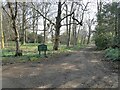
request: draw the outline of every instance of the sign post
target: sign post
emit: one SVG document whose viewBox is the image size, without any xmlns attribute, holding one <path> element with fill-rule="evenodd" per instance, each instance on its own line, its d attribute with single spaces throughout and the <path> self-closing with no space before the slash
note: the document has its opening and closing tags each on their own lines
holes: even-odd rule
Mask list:
<svg viewBox="0 0 120 90">
<path fill-rule="evenodd" d="M 43 44 L 39 45 L 38 46 L 39 55 L 41 56 L 41 52 L 44 52 L 44 56 L 47 57 L 46 53 L 47 49 L 47 45 Z"/>
</svg>

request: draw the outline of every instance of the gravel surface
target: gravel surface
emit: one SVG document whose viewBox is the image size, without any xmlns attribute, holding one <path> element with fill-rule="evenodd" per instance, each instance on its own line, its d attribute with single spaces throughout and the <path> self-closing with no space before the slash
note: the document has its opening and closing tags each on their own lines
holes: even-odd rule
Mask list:
<svg viewBox="0 0 120 90">
<path fill-rule="evenodd" d="M 8 65 L 4 65 L 2 71 L 2 78 L 3 85 L 2 83 L 3 88 L 118 88 L 118 68 L 113 68 L 109 62 L 108 61 L 104 61 L 103 58 L 102 51 L 96 51 L 94 46 L 89 46 L 86 48 L 75 52 L 70 55 L 57 58 L 49 60 L 50 59 L 47 59 L 38 63 L 39 62 L 29 63 L 19 63 Z"/>
</svg>

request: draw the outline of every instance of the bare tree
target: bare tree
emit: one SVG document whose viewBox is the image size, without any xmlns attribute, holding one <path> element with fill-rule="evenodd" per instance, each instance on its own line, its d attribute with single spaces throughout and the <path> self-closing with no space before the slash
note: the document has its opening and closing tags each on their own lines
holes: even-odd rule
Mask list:
<svg viewBox="0 0 120 90">
<path fill-rule="evenodd" d="M 71 35 L 71 24 L 70 24 L 72 19 L 72 15 L 71 14 L 69 21 L 69 25 L 68 34 L 67 43 L 67 47 L 71 46 L 70 45 L 70 43 L 71 39 L 70 41 Z M 74 2 L 72 2 L 70 13 L 74 12 L 73 11 Z"/>
<path fill-rule="evenodd" d="M 72 25 L 73 37 L 73 46 L 77 45 L 77 44 L 76 35 L 77 37 L 76 26 L 77 28 L 76 24 L 74 24 Z M 73 18 L 75 17 L 75 14 L 73 14 Z M 73 23 L 75 23 L 75 20 L 73 19 Z"/>
<path fill-rule="evenodd" d="M 33 41 L 35 44 L 35 23 L 36 19 L 34 18 L 32 18 L 32 25 L 33 35 L 34 41 Z M 36 11 L 33 9 L 32 8 L 33 15 L 31 16 L 35 17 L 36 15 Z"/>
<path fill-rule="evenodd" d="M 48 18 L 43 15 L 45 14 L 43 14 L 37 9 L 36 8 L 34 4 L 31 4 L 34 6 L 30 8 L 32 8 L 36 10 L 40 16 L 41 16 L 45 19 L 51 23 L 49 24 L 53 24 L 55 27 L 55 36 L 53 49 L 56 50 L 58 50 L 59 45 L 59 41 L 60 29 L 62 25 L 61 24 L 62 21 L 69 16 L 70 16 L 74 13 L 73 12 L 69 14 L 62 18 L 61 17 L 62 10 L 61 12 L 62 5 L 65 4 L 60 2 L 62 1 L 59 1 L 58 4 L 58 9 L 57 13 L 56 22 L 54 23 L 53 21 Z"/>
<path fill-rule="evenodd" d="M 85 11 L 87 11 L 87 7 L 89 3 L 89 1 L 86 5 L 76 2 L 72 2 L 71 8 L 70 12 L 73 12 L 74 10 L 74 15 L 71 15 L 70 19 L 69 20 L 69 27 L 68 34 L 67 43 L 67 47 L 69 47 L 70 43 L 71 39 L 70 41 L 71 37 L 71 24 L 73 24 L 73 40 L 74 38 L 73 42 L 74 40 L 73 44 L 74 46 L 77 45 L 78 36 L 77 38 L 78 35 L 76 35 L 79 33 L 79 29 L 77 34 L 77 24 L 78 25 L 82 26 L 83 24 L 83 20 Z M 79 15 L 78 16 L 79 12 L 81 14 L 80 21 L 78 20 L 79 18 L 78 19 Z M 82 11 L 79 11 L 80 7 L 82 8 Z M 74 9 L 74 4 L 76 4 L 76 5 Z M 71 23 L 72 21 L 73 18 L 73 23 Z M 76 7 L 78 6 L 78 10 Z M 77 11 L 75 10 L 77 9 Z M 76 14 L 75 12 L 76 11 Z M 76 17 L 77 17 L 77 18 L 76 19 Z M 79 28 L 80 28 L 80 27 L 79 26 Z"/>
<path fill-rule="evenodd" d="M 43 6 L 43 13 L 46 18 L 48 13 L 49 12 L 50 6 L 50 4 L 46 3 L 44 3 Z M 44 30 L 44 39 L 43 43 L 46 43 L 46 36 L 47 26 L 47 22 L 46 24 L 47 20 L 44 18 L 43 17 Z"/>
<path fill-rule="evenodd" d="M 4 38 L 3 29 L 2 25 L 3 27 L 2 23 L 3 19 L 2 14 L 2 10 L 1 8 L 0 15 L 0 21 L 1 21 L 0 25 L 1 37 L 1 49 L 4 48 Z"/>
<path fill-rule="evenodd" d="M 16 24 L 17 15 L 18 9 L 18 3 L 17 2 L 13 3 L 11 2 L 7 2 L 8 8 L 10 12 L 10 15 L 4 7 L 3 8 L 9 17 L 11 21 L 13 30 L 15 34 L 16 50 L 15 56 L 21 56 L 22 54 L 21 50 L 20 49 L 19 38 L 19 34 Z"/>
<path fill-rule="evenodd" d="M 94 18 L 92 19 L 89 18 L 86 23 L 87 23 L 88 27 L 88 37 L 87 44 L 91 43 L 90 42 L 91 34 L 91 28 L 94 23 Z"/>
<path fill-rule="evenodd" d="M 61 6 L 62 6 L 60 1 L 59 0 L 58 6 L 58 10 L 56 19 L 56 23 L 55 28 L 56 28 L 55 33 L 55 39 L 54 43 L 53 50 L 58 50 L 59 42 L 59 37 L 61 24 Z"/>
<path fill-rule="evenodd" d="M 81 37 L 81 43 L 80 41 L 81 44 L 85 44 L 86 40 L 87 33 L 86 28 L 85 22 L 83 25 L 83 28 L 80 33 Z"/>
<path fill-rule="evenodd" d="M 26 31 L 25 27 L 26 15 L 26 6 L 25 8 L 26 2 L 23 2 L 22 5 L 22 37 L 21 44 L 23 44 L 24 46 L 25 42 L 25 31 L 26 33 L 25 29 Z"/>
</svg>

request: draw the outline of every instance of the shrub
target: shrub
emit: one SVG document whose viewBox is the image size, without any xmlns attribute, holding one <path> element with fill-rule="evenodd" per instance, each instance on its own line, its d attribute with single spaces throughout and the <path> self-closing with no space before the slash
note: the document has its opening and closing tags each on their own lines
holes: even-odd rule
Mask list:
<svg viewBox="0 0 120 90">
<path fill-rule="evenodd" d="M 96 35 L 95 38 L 95 43 L 98 49 L 105 49 L 111 46 L 112 45 L 110 45 L 112 41 L 112 37 L 110 35 L 106 34 L 98 34 L 100 35 Z"/>
<path fill-rule="evenodd" d="M 31 32 L 31 33 L 28 34 L 28 41 L 26 42 L 30 43 L 34 43 L 34 42 L 36 35 L 36 34 Z"/>
<path fill-rule="evenodd" d="M 109 48 L 105 50 L 105 56 L 108 60 L 117 61 L 115 60 L 120 60 L 120 52 L 119 48 L 114 48 L 116 49 L 110 48 Z"/>
</svg>

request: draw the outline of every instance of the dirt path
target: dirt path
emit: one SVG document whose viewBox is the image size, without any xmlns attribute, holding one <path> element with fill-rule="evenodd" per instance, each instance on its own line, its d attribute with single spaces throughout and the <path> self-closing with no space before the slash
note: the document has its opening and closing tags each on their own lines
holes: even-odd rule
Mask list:
<svg viewBox="0 0 120 90">
<path fill-rule="evenodd" d="M 102 57 L 102 55 L 100 51 L 95 51 L 94 46 L 90 46 L 86 48 L 81 50 L 82 51 L 77 51 L 72 54 L 68 56 L 59 58 L 55 60 L 46 60 L 39 63 L 29 63 L 15 64 L 3 66 L 3 73 L 2 71 L 3 77 L 3 88 L 52 88 L 76 88 L 117 88 L 118 86 L 118 75 L 116 69 L 114 70 L 110 68 L 108 63 L 102 63 L 105 61 L 101 61 Z"/>
</svg>

